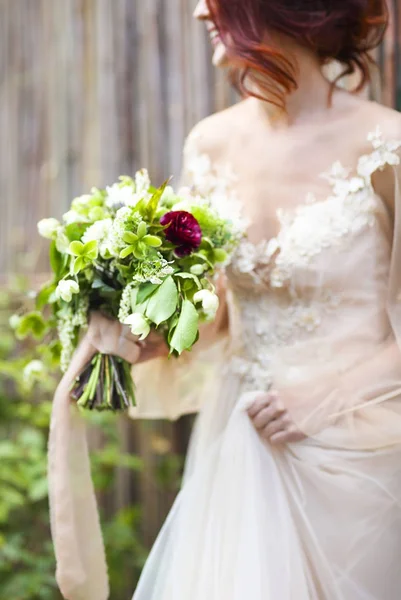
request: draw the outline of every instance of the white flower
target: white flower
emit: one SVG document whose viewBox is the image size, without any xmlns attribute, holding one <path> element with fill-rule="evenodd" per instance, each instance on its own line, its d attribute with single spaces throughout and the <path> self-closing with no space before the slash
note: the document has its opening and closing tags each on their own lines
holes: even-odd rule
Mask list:
<svg viewBox="0 0 401 600">
<path fill-rule="evenodd" d="M 45 369 L 42 361 L 38 360 L 33 360 L 28 363 L 25 367 L 23 371 L 23 377 L 24 383 L 28 385 L 32 385 L 36 379 L 37 379 L 43 374 Z"/>
<path fill-rule="evenodd" d="M 60 223 L 57 219 L 53 218 L 47 218 L 39 221 L 37 225 L 38 231 L 41 236 L 47 239 L 53 239 L 56 234 L 59 227 L 60 227 Z"/>
<path fill-rule="evenodd" d="M 151 184 L 148 172 L 145 168 L 136 173 L 135 177 L 136 193 L 139 195 L 143 195 L 147 194 Z"/>
<path fill-rule="evenodd" d="M 70 241 L 67 236 L 64 232 L 62 228 L 60 228 L 57 233 L 55 243 L 56 243 L 56 247 L 59 252 L 63 254 L 67 253 L 68 250 L 71 242 Z"/>
<path fill-rule="evenodd" d="M 161 204 L 167 204 L 167 205 L 174 202 L 176 198 L 176 195 L 173 188 L 170 186 L 166 186 L 160 200 Z"/>
<path fill-rule="evenodd" d="M 208 320 L 212 320 L 215 318 L 219 305 L 219 300 L 218 296 L 214 293 L 207 290 L 201 290 L 196 292 L 193 299 L 196 304 L 200 302 Z"/>
<path fill-rule="evenodd" d="M 81 214 L 74 210 L 70 210 L 63 214 L 63 220 L 67 225 L 78 222 L 81 222 L 85 220 L 83 216 Z"/>
<path fill-rule="evenodd" d="M 15 314 L 14 314 L 10 317 L 9 322 L 9 324 L 11 328 L 15 330 L 19 325 L 21 321 L 21 317 L 19 315 Z"/>
<path fill-rule="evenodd" d="M 142 314 L 138 313 L 134 313 L 129 316 L 125 319 L 124 324 L 129 325 L 131 329 L 131 332 L 135 335 L 140 336 L 139 339 L 142 340 L 148 336 L 150 332 L 150 325 L 148 321 Z"/>
<path fill-rule="evenodd" d="M 194 202 L 190 203 L 189 202 L 185 200 L 182 200 L 178 202 L 173 206 L 174 211 L 185 211 L 190 212 L 191 206 L 192 204 L 193 206 Z"/>
<path fill-rule="evenodd" d="M 87 206 L 91 200 L 93 195 L 87 194 L 78 197 L 74 198 L 73 202 L 74 208 L 83 209 L 87 208 Z M 95 193 L 97 189 L 93 188 L 93 193 Z"/>
<path fill-rule="evenodd" d="M 109 219 L 105 219 L 97 221 L 92 225 L 88 227 L 82 237 L 82 242 L 86 243 L 90 241 L 94 241 L 101 242 L 107 234 L 112 224 L 112 220 L 108 218 Z"/>
<path fill-rule="evenodd" d="M 97 241 L 98 243 L 99 251 L 102 256 L 104 256 L 108 248 L 108 239 L 113 225 L 112 219 L 108 218 L 109 219 L 105 219 L 97 221 L 86 230 L 81 239 L 84 244 L 91 241 Z"/>
<path fill-rule="evenodd" d="M 56 298 L 64 300 L 66 302 L 71 302 L 73 294 L 79 294 L 79 285 L 73 280 L 61 280 L 58 285 L 55 292 Z"/>
<path fill-rule="evenodd" d="M 383 143 L 383 134 L 381 129 L 380 126 L 377 126 L 376 130 L 372 132 L 369 133 L 367 137 L 368 141 L 372 143 L 374 149 L 376 149 L 380 147 Z"/>
<path fill-rule="evenodd" d="M 106 188 L 108 196 L 106 203 L 107 207 L 122 206 L 131 206 L 137 203 L 139 199 L 135 193 L 133 187 L 129 186 L 125 186 L 121 187 L 120 183 L 115 183 L 113 186 L 109 186 Z"/>
</svg>

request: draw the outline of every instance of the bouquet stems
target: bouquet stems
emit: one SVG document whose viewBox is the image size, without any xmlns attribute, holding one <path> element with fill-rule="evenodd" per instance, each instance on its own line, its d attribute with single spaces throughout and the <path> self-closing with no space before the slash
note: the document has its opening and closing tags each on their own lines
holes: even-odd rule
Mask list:
<svg viewBox="0 0 401 600">
<path fill-rule="evenodd" d="M 121 411 L 126 410 L 131 406 L 135 406 L 135 394 L 134 385 L 131 374 L 131 365 L 126 361 L 119 357 L 105 354 L 97 353 L 93 358 L 85 367 L 74 383 L 71 390 L 71 397 L 76 401 L 78 406 L 85 409 L 101 411 L 107 410 L 116 411 Z"/>
</svg>

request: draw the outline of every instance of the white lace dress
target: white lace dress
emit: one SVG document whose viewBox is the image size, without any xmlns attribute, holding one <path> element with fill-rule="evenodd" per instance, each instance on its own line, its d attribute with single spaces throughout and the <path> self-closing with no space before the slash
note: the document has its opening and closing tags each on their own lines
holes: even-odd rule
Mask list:
<svg viewBox="0 0 401 600">
<path fill-rule="evenodd" d="M 401 596 L 401 361 L 398 343 L 401 339 L 401 248 L 400 143 L 384 141 L 379 131 L 369 136 L 373 151 L 360 159 L 355 174 L 336 163 L 327 175 L 333 193 L 320 201 L 310 196 L 292 211 L 279 211 L 280 231 L 276 238 L 254 245 L 244 238 L 226 274 L 229 283 L 230 333 L 196 362 L 182 366 L 181 389 L 175 401 L 142 396 L 138 416 L 176 416 L 200 408 L 182 489 L 152 551 L 133 598 L 137 600 L 396 600 Z M 256 394 L 273 386 L 278 390 L 297 424 L 308 436 L 303 442 L 275 448 L 261 440 L 244 411 Z M 207 155 L 187 155 L 192 187 L 212 196 L 218 207 L 240 225 L 244 225 L 231 174 L 215 168 Z M 372 174 L 389 166 L 389 177 L 395 176 L 395 226 L 384 202 L 373 190 Z M 194 388 L 199 391 L 201 380 L 210 387 L 202 401 L 195 400 Z M 157 382 L 157 365 L 146 366 L 144 383 L 149 389 L 149 368 Z"/>
</svg>

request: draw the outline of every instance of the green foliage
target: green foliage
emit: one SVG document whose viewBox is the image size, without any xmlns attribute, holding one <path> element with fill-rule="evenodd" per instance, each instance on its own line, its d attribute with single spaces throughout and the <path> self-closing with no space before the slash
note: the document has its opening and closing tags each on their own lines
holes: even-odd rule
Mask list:
<svg viewBox="0 0 401 600">
<path fill-rule="evenodd" d="M 75 257 L 75 259 L 71 269 L 73 274 L 76 275 L 82 270 L 91 265 L 94 260 L 98 257 L 98 245 L 97 241 L 93 240 L 84 244 L 79 241 L 74 241 L 70 243 L 69 250 L 71 255 Z"/>
<path fill-rule="evenodd" d="M 164 281 L 155 291 L 150 298 L 146 310 L 146 316 L 150 319 L 157 325 L 169 319 L 176 310 L 178 302 L 178 292 L 173 277 L 169 276 Z"/>
<path fill-rule="evenodd" d="M 193 303 L 188 300 L 185 300 L 182 305 L 182 309 L 175 329 L 170 342 L 170 347 L 180 354 L 185 350 L 190 349 L 197 339 L 199 315 Z"/>
<path fill-rule="evenodd" d="M 18 600 L 61 600 L 54 577 L 55 563 L 49 528 L 47 494 L 46 461 L 48 431 L 51 408 L 51 396 L 57 381 L 52 374 L 57 361 L 52 357 L 56 350 L 45 345 L 39 349 L 45 367 L 44 376 L 27 383 L 24 377 L 24 368 L 38 352 L 26 341 L 18 342 L 8 324 L 9 318 L 20 303 L 20 299 L 14 304 L 10 293 L 0 292 L 0 437 L 0 597 Z M 87 417 L 90 427 L 100 430 L 104 441 L 100 450 L 92 454 L 92 469 L 95 486 L 102 505 L 108 508 L 102 510 L 102 523 L 109 569 L 113 600 L 126 600 L 132 593 L 148 551 L 141 539 L 141 506 L 135 505 L 114 512 L 111 500 L 117 474 L 122 468 L 126 477 L 138 477 L 144 467 L 140 456 L 121 451 L 116 416 L 96 413 Z M 177 489 L 181 464 L 176 457 L 167 454 L 159 461 L 163 475 L 156 485 L 173 492 Z"/>
<path fill-rule="evenodd" d="M 28 335 L 32 335 L 35 339 L 40 340 L 43 336 L 46 331 L 46 323 L 41 313 L 35 311 L 27 314 L 20 318 L 17 325 L 15 330 L 16 334 L 19 339 L 25 339 Z"/>
</svg>

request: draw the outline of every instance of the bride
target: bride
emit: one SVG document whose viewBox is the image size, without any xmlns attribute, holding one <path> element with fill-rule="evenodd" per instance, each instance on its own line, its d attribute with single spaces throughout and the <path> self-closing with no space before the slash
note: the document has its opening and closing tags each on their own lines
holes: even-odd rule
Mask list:
<svg viewBox="0 0 401 600">
<path fill-rule="evenodd" d="M 229 67 L 244 97 L 242 102 L 199 123 L 191 133 L 185 146 L 183 185 L 209 197 L 246 235 L 219 281 L 221 308 L 216 324 L 205 329 L 193 353 L 176 361 L 166 361 L 162 345 L 155 339 L 143 347 L 135 378 L 138 384 L 137 418 L 177 417 L 199 411 L 186 468 L 183 487 L 151 553 L 132 599 L 139 600 L 399 600 L 401 585 L 401 299 L 401 118 L 398 113 L 345 91 L 327 81 L 321 66 L 336 58 L 348 73 L 359 73 L 361 90 L 369 80 L 369 51 L 380 43 L 387 21 L 385 0 L 200 0 L 195 13 L 210 32 L 215 67 Z"/>
</svg>

